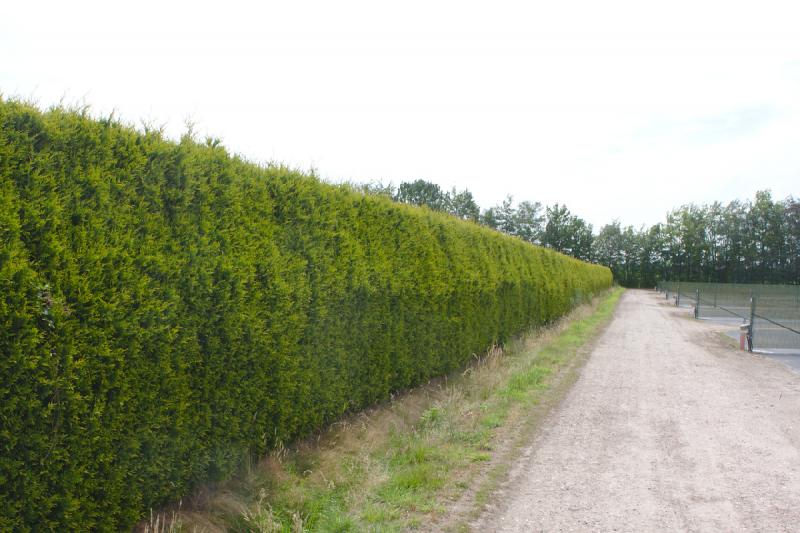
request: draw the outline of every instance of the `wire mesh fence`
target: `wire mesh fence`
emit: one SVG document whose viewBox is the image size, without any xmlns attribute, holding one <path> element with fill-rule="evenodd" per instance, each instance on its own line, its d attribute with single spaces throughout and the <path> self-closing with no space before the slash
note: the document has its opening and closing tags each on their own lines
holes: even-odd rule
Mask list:
<svg viewBox="0 0 800 533">
<path fill-rule="evenodd" d="M 748 341 L 750 349 L 800 352 L 800 285 L 780 285 L 734 284 L 687 282 L 659 282 L 658 289 L 678 306 L 692 307 L 696 318 L 703 318 L 733 325 L 749 324 Z"/>
</svg>

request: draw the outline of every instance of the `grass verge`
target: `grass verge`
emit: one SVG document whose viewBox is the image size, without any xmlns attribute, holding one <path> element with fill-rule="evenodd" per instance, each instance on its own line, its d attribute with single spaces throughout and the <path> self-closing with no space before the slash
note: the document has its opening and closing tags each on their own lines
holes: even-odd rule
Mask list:
<svg viewBox="0 0 800 533">
<path fill-rule="evenodd" d="M 568 390 L 588 352 L 587 344 L 608 321 L 623 290 L 615 288 L 589 304 L 580 306 L 555 325 L 530 332 L 501 349 L 495 347 L 461 373 L 440 379 L 393 398 L 390 402 L 335 423 L 324 432 L 289 449 L 278 449 L 260 463 L 247 468 L 238 479 L 200 491 L 182 503 L 181 508 L 164 511 L 163 531 L 246 531 L 277 532 L 322 531 L 326 532 L 432 530 L 452 531 L 469 530 L 469 522 L 479 514 L 544 416 Z M 152 519 L 140 529 L 154 531 Z"/>
</svg>

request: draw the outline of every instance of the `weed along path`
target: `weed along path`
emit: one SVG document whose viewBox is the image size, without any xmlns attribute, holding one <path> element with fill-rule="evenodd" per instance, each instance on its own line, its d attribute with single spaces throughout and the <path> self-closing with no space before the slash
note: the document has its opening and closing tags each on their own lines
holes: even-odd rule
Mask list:
<svg viewBox="0 0 800 533">
<path fill-rule="evenodd" d="M 775 362 L 738 351 L 722 338 L 720 327 L 690 319 L 686 311 L 669 306 L 650 291 L 626 291 L 612 321 L 599 338 L 581 375 L 558 409 L 552 412 L 510 473 L 509 479 L 492 497 L 481 517 L 469 525 L 475 531 L 645 531 L 668 530 L 713 531 L 791 531 L 800 526 L 800 376 Z"/>
</svg>

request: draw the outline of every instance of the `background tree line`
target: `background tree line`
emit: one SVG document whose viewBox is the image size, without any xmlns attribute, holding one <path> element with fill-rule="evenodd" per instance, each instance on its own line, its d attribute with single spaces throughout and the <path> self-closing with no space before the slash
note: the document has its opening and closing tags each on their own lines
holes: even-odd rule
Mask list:
<svg viewBox="0 0 800 533">
<path fill-rule="evenodd" d="M 709 205 L 684 205 L 668 213 L 665 221 L 648 227 L 622 226 L 617 220 L 605 225 L 595 234 L 591 224 L 570 212 L 566 205 L 543 206 L 540 202 L 523 201 L 516 204 L 510 195 L 498 205 L 482 210 L 469 190 L 444 190 L 438 185 L 421 179 L 394 186 L 390 184 L 374 183 L 357 186 L 365 193 L 387 196 L 399 202 L 425 206 L 468 220 L 581 259 L 609 266 L 620 284 L 632 287 L 651 287 L 659 280 L 747 283 L 800 283 L 800 200 L 793 197 L 775 201 L 769 191 L 759 191 L 753 200 L 735 200 L 727 204 L 716 202 Z"/>
</svg>

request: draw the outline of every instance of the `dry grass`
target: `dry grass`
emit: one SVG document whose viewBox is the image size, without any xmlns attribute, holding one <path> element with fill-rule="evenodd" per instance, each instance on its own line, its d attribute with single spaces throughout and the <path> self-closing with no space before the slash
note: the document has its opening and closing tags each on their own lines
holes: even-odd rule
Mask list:
<svg viewBox="0 0 800 533">
<path fill-rule="evenodd" d="M 148 521 L 142 524 L 138 529 L 144 533 L 174 533 L 183 530 L 183 524 L 179 515 L 180 513 L 181 503 L 179 502 L 177 509 L 168 511 L 160 512 L 154 515 L 152 510 Z"/>
</svg>

